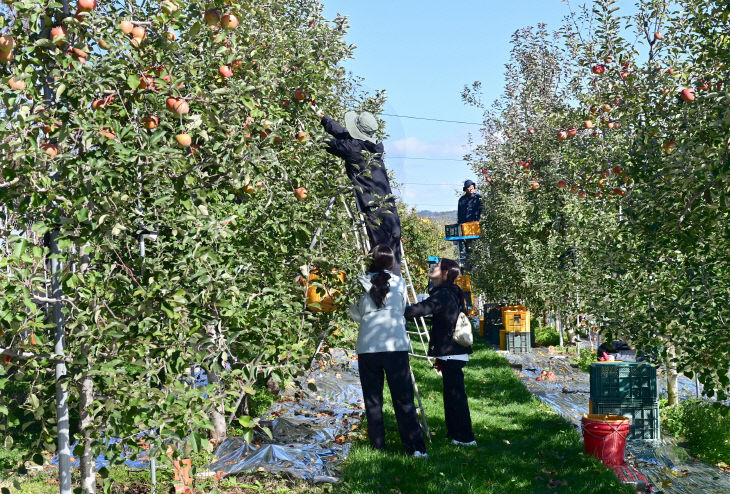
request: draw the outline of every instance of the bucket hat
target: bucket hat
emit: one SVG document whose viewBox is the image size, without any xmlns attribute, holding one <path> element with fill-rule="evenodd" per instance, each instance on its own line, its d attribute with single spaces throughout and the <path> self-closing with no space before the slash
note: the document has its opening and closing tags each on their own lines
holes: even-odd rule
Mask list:
<svg viewBox="0 0 730 494">
<path fill-rule="evenodd" d="M 358 112 L 350 111 L 345 114 L 345 126 L 350 135 L 354 138 L 375 143 L 377 142 L 375 135 L 379 127 L 377 120 L 372 113 L 364 111 L 359 113 Z"/>
<path fill-rule="evenodd" d="M 464 182 L 463 191 L 466 191 L 467 188 L 476 184 L 471 180 L 467 180 Z"/>
</svg>

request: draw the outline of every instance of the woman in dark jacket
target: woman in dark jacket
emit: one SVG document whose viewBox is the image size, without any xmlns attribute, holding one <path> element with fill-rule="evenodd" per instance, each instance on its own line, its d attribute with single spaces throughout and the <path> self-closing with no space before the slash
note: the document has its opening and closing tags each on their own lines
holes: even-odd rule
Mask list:
<svg viewBox="0 0 730 494">
<path fill-rule="evenodd" d="M 435 286 L 431 292 L 429 298 L 420 303 L 407 307 L 405 311 L 406 318 L 432 315 L 432 323 L 428 355 L 436 358 L 436 365 L 442 370 L 444 411 L 448 437 L 454 445 L 476 446 L 465 388 L 463 369 L 472 351 L 472 347 L 464 347 L 453 341 L 453 337 L 459 313 L 466 308 L 464 292 L 454 282 L 460 273 L 458 262 L 448 259 L 442 259 L 440 263 L 434 267 L 429 275 Z"/>
</svg>

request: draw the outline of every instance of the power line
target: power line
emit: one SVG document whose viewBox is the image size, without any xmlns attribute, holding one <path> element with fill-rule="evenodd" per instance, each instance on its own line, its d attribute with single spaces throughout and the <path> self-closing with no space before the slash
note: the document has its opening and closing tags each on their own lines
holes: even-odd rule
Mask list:
<svg viewBox="0 0 730 494">
<path fill-rule="evenodd" d="M 416 160 L 439 161 L 464 161 L 464 158 L 443 158 L 421 157 L 395 156 L 388 156 L 386 153 L 385 157 L 388 159 L 405 159 Z"/>
<path fill-rule="evenodd" d="M 483 124 L 482 122 L 476 123 L 478 122 L 471 122 L 451 120 L 432 118 L 424 117 L 408 116 L 404 115 L 390 114 L 382 113 L 382 115 L 387 116 L 402 118 L 414 119 L 419 120 L 432 121 L 448 123 L 453 123 L 469 125 L 473 125 L 482 126 Z"/>
</svg>

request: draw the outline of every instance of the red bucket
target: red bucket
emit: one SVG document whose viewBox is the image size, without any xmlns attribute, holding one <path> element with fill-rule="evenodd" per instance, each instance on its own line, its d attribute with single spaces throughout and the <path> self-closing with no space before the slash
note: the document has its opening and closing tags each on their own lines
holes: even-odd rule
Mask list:
<svg viewBox="0 0 730 494">
<path fill-rule="evenodd" d="M 624 457 L 627 437 L 630 430 L 630 418 L 614 415 L 591 414 L 582 416 L 582 424 L 585 452 L 597 458 L 607 465 L 625 465 Z"/>
</svg>

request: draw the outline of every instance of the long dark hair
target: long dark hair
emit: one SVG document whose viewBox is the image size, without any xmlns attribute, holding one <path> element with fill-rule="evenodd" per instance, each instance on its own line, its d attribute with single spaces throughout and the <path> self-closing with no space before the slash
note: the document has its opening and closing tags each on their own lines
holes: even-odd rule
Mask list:
<svg viewBox="0 0 730 494">
<path fill-rule="evenodd" d="M 461 273 L 458 262 L 447 258 L 442 258 L 440 263 L 441 273 L 446 272 L 447 276 L 446 281 L 452 283 L 459 277 Z"/>
<path fill-rule="evenodd" d="M 390 270 L 394 266 L 395 260 L 395 256 L 391 248 L 383 244 L 378 244 L 372 250 L 370 255 L 372 260 L 369 268 L 369 272 L 374 274 L 371 278 L 372 285 L 369 291 L 371 297 L 377 308 L 381 308 L 384 304 L 386 296 L 389 292 L 389 285 L 388 280 L 392 277 L 384 270 Z"/>
</svg>

